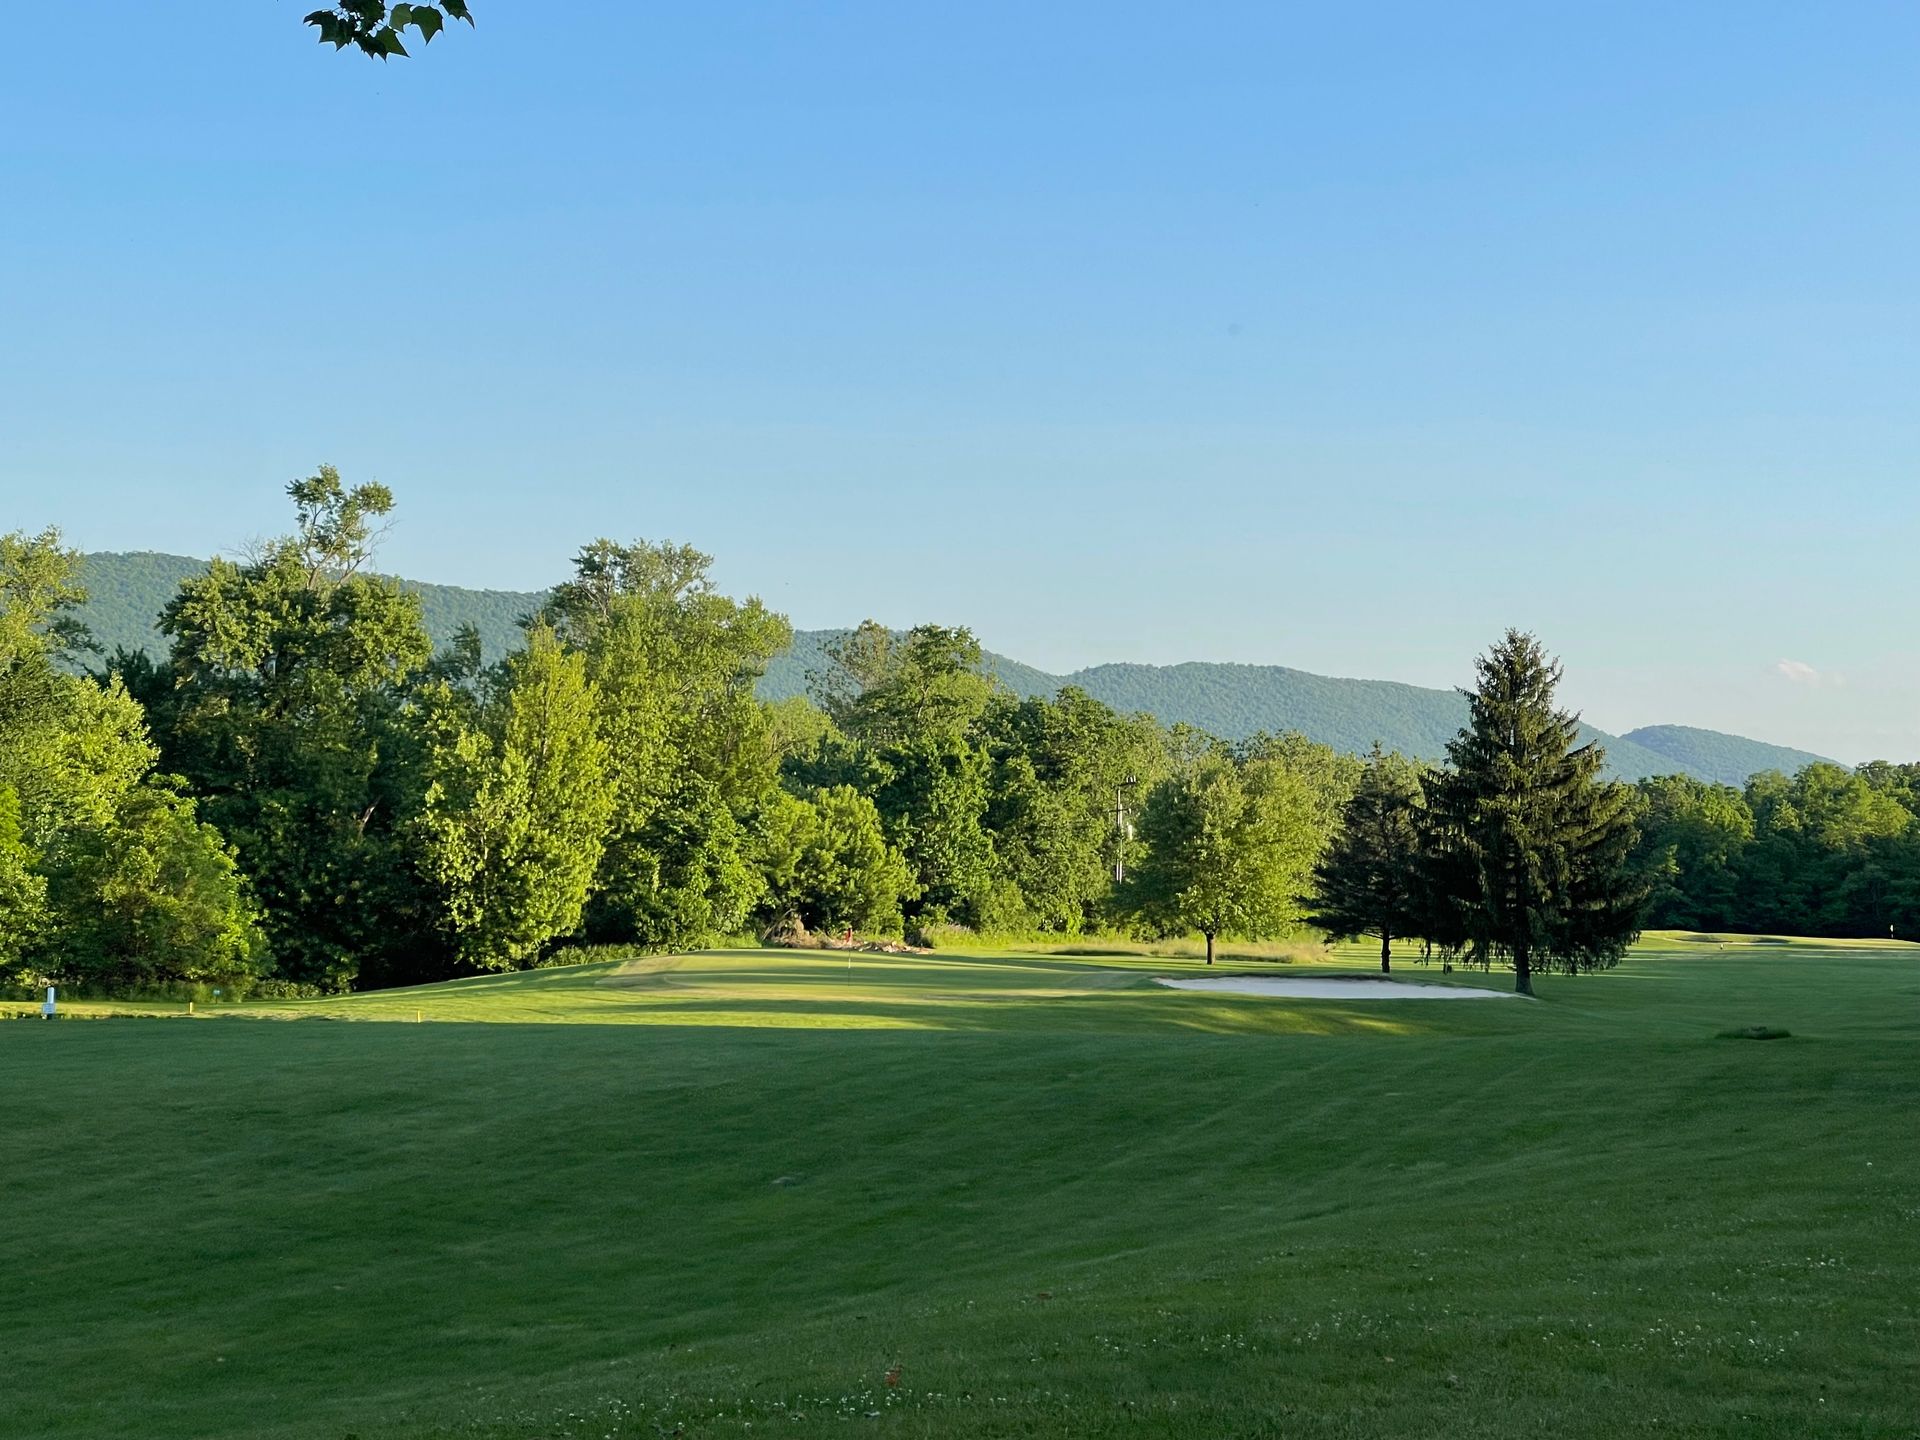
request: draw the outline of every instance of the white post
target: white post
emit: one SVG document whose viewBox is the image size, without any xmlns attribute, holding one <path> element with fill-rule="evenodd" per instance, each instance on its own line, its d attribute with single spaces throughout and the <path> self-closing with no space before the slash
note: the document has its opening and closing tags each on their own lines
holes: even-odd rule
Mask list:
<svg viewBox="0 0 1920 1440">
<path fill-rule="evenodd" d="M 47 1019 L 55 1018 L 57 1009 L 56 998 L 56 988 L 50 985 L 46 987 L 46 997 L 41 1008 L 42 1018 Z"/>
</svg>

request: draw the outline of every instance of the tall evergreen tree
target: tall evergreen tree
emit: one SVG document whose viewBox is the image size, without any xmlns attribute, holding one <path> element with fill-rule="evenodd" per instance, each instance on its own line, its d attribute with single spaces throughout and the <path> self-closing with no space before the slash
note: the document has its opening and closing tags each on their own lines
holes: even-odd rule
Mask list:
<svg viewBox="0 0 1920 1440">
<path fill-rule="evenodd" d="M 1441 856 L 1464 938 L 1484 954 L 1504 958 L 1514 967 L 1517 992 L 1530 995 L 1536 967 L 1574 972 L 1612 967 L 1638 933 L 1644 889 L 1628 863 L 1636 840 L 1631 789 L 1597 779 L 1605 757 L 1598 744 L 1576 745 L 1578 718 L 1554 705 L 1561 670 L 1532 635 L 1512 630 L 1476 663 L 1478 684 L 1468 693 L 1469 722 L 1448 745 L 1448 764 L 1429 790 L 1429 804 L 1440 819 Z"/>
<path fill-rule="evenodd" d="M 1410 935 L 1419 912 L 1419 811 L 1423 801 L 1417 766 L 1397 754 L 1384 753 L 1376 741 L 1355 792 L 1343 810 L 1339 830 L 1315 868 L 1309 922 L 1340 939 L 1377 934 L 1381 945 L 1381 971 L 1390 974 L 1392 940 Z"/>
</svg>

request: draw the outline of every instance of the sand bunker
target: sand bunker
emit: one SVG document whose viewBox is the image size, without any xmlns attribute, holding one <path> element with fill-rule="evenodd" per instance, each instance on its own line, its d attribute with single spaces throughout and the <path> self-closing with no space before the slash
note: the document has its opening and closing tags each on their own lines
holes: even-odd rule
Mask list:
<svg viewBox="0 0 1920 1440">
<path fill-rule="evenodd" d="M 1297 998 L 1328 998 L 1348 1000 L 1465 1000 L 1515 997 L 1511 991 L 1413 983 L 1384 979 L 1366 978 L 1243 975 L 1156 979 L 1158 984 L 1174 989 Z"/>
</svg>

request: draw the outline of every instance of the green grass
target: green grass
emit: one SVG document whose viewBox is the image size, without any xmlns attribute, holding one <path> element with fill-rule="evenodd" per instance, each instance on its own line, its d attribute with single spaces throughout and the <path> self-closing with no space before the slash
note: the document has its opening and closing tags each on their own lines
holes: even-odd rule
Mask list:
<svg viewBox="0 0 1920 1440">
<path fill-rule="evenodd" d="M 0 1166 L 8 1214 L 0 1239 L 0 1435 L 168 1437 L 1100 1436 L 1912 1436 L 1920 1375 L 1920 950 L 1659 935 L 1615 973 L 1539 982 L 1540 1004 L 1401 1005 L 1170 993 L 1150 978 L 1195 963 L 1145 955 L 945 954 L 920 959 L 749 951 L 576 967 L 331 1001 L 232 1007 L 220 1018 L 0 1024 Z M 1405 978 L 1504 987 L 1506 978 L 1401 966 Z M 1781 1044 L 1724 1044 L 1724 1030 L 1790 1028 Z M 1368 963 L 1358 947 L 1326 957 L 1333 970 Z"/>
</svg>

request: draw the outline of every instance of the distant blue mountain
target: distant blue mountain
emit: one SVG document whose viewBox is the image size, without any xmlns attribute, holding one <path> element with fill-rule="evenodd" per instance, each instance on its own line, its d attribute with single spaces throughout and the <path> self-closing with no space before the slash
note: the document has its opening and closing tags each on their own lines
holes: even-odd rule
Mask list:
<svg viewBox="0 0 1920 1440">
<path fill-rule="evenodd" d="M 1172 665 L 1106 664 L 1058 676 L 989 652 L 984 666 L 1019 696 L 1048 695 L 1069 684 L 1124 713 L 1145 712 L 1168 724 L 1184 722 L 1227 739 L 1293 729 L 1344 751 L 1362 752 L 1375 743 L 1423 759 L 1436 759 L 1467 718 L 1464 699 L 1457 693 L 1385 681 L 1333 678 L 1284 667 L 1195 662 Z M 1751 773 L 1774 768 L 1790 771 L 1821 757 L 1723 733 L 1677 726 L 1651 726 L 1617 737 L 1583 726 L 1585 737 L 1603 742 L 1612 773 L 1626 779 L 1675 772 L 1738 785 Z M 204 561 L 150 552 L 88 554 L 82 575 L 92 597 L 80 614 L 105 649 L 164 651 L 154 620 L 183 579 L 204 570 Z M 488 659 L 503 656 L 520 641 L 519 620 L 543 603 L 542 592 L 486 591 L 403 581 L 420 594 L 429 632 L 442 645 L 465 623 L 477 627 Z M 769 700 L 806 693 L 808 673 L 826 665 L 826 646 L 844 630 L 799 631 L 790 650 L 773 662 L 758 689 Z"/>
<path fill-rule="evenodd" d="M 1809 764 L 1826 759 L 1813 753 L 1710 730 L 1674 725 L 1640 727 L 1621 738 L 1664 757 L 1679 770 L 1725 784 L 1740 785 L 1752 774 L 1773 769 L 1789 775 Z"/>
<path fill-rule="evenodd" d="M 1193 662 L 1171 665 L 1105 664 L 1062 675 L 1054 675 L 989 652 L 985 666 L 1018 695 L 1045 695 L 1069 684 L 1123 713 L 1146 712 L 1166 723 L 1184 722 L 1226 739 L 1239 739 L 1256 733 L 1294 730 L 1346 752 L 1361 753 L 1375 743 L 1420 759 L 1436 760 L 1467 719 L 1466 701 L 1459 693 L 1392 682 L 1329 677 L 1280 666 Z M 1696 773 L 1684 759 L 1583 725 L 1583 739 L 1598 739 L 1606 748 L 1610 773 L 1628 781 L 1664 773 Z M 843 631 L 800 632 L 790 653 L 775 661 L 762 681 L 761 693 L 771 698 L 806 692 L 806 673 L 825 663 L 825 646 Z"/>
</svg>

